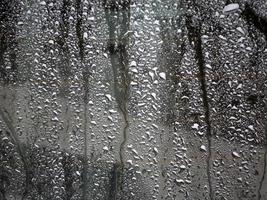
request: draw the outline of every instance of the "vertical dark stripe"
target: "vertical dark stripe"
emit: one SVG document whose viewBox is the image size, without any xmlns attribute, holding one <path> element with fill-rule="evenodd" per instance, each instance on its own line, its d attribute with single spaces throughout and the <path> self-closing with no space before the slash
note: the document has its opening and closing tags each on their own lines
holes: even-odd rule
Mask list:
<svg viewBox="0 0 267 200">
<path fill-rule="evenodd" d="M 207 167 L 207 173 L 209 188 L 209 196 L 210 200 L 213 200 L 213 188 L 211 180 L 211 135 L 212 137 L 211 129 L 210 116 L 210 112 L 208 98 L 206 80 L 206 75 L 205 62 L 203 56 L 202 46 L 201 33 L 201 25 L 199 21 L 197 25 L 198 26 L 193 26 L 192 18 L 191 16 L 187 16 L 186 21 L 186 25 L 188 33 L 188 38 L 190 43 L 194 42 L 193 49 L 194 47 L 195 54 L 195 58 L 198 66 L 199 74 L 199 79 L 202 95 L 202 99 L 204 111 L 205 121 L 207 127 L 206 130 L 206 136 L 208 145 L 207 152 L 207 157 L 206 161 Z"/>
</svg>

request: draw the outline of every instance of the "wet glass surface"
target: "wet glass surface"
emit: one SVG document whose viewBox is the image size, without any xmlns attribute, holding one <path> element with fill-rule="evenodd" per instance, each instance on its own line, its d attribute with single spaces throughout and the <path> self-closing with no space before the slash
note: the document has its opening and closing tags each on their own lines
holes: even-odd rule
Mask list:
<svg viewBox="0 0 267 200">
<path fill-rule="evenodd" d="M 153 200 L 267 200 L 266 162 L 267 158 L 267 96 L 267 51 L 266 47 L 267 29 L 267 2 L 263 0 L 239 0 L 234 2 L 227 0 L 137 0 L 0 0 L 0 200 Z"/>
</svg>

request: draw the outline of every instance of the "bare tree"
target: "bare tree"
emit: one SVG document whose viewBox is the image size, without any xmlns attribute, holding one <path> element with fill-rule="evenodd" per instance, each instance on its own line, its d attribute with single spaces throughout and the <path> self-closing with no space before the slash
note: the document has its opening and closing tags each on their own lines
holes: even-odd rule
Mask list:
<svg viewBox="0 0 267 200">
<path fill-rule="evenodd" d="M 113 183 L 111 184 L 113 189 L 110 194 L 110 199 L 117 199 L 117 194 L 119 189 L 122 189 L 122 177 L 124 170 L 125 161 L 124 160 L 124 148 L 127 138 L 129 124 L 128 115 L 128 102 L 130 85 L 129 66 L 129 57 L 128 53 L 129 41 L 130 15 L 130 7 L 131 1 L 129 0 L 122 1 L 118 0 L 107 1 L 103 1 L 103 6 L 105 10 L 105 15 L 109 33 L 109 38 L 107 48 L 108 49 L 113 73 L 114 87 L 114 93 L 118 108 L 123 117 L 124 124 L 122 136 L 122 141 L 119 148 L 119 161 L 114 167 Z"/>
</svg>

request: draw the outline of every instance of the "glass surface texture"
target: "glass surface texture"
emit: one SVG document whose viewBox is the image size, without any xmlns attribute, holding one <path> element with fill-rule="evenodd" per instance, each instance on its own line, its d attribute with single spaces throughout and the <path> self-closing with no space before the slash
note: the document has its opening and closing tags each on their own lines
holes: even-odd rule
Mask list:
<svg viewBox="0 0 267 200">
<path fill-rule="evenodd" d="M 0 200 L 267 200 L 267 48 L 267 0 L 65 0 L 0 0 Z"/>
</svg>

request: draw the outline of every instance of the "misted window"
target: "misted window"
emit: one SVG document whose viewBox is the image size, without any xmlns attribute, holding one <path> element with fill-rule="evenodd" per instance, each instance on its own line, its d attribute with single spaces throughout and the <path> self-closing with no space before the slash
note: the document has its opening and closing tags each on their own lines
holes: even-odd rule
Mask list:
<svg viewBox="0 0 267 200">
<path fill-rule="evenodd" d="M 0 200 L 267 200 L 267 48 L 267 0 L 215 0 L 211 1 L 205 0 L 0 0 Z"/>
</svg>

